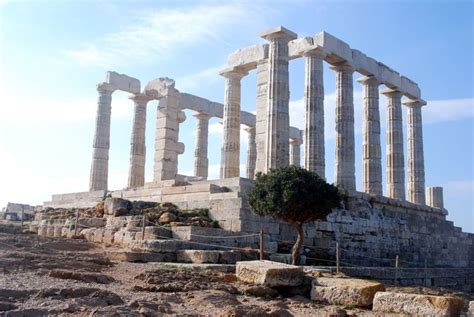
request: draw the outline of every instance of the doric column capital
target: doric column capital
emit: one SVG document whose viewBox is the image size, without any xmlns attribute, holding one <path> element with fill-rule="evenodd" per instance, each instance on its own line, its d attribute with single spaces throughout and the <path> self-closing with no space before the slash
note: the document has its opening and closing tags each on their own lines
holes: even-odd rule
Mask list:
<svg viewBox="0 0 474 317">
<path fill-rule="evenodd" d="M 97 85 L 97 91 L 100 93 L 107 93 L 111 94 L 115 91 L 115 87 L 107 83 L 101 83 Z"/>
<path fill-rule="evenodd" d="M 289 141 L 291 145 L 296 146 L 300 145 L 304 142 L 300 139 L 290 139 L 290 141 Z"/>
<path fill-rule="evenodd" d="M 248 74 L 248 71 L 241 69 L 237 67 L 229 67 L 231 68 L 227 68 L 219 72 L 220 75 L 226 78 L 232 79 L 236 79 L 240 80 L 240 79 Z"/>
<path fill-rule="evenodd" d="M 385 89 L 379 92 L 387 97 L 394 98 L 401 98 L 403 95 L 404 94 L 400 91 L 388 88 Z"/>
<path fill-rule="evenodd" d="M 413 108 L 420 108 L 426 105 L 427 104 L 425 100 L 419 99 L 415 100 L 409 99 L 403 102 L 403 103 L 406 107 Z"/>
<path fill-rule="evenodd" d="M 327 56 L 327 52 L 325 52 L 321 47 L 318 47 L 308 50 L 303 53 L 303 57 L 316 57 L 322 59 L 323 59 Z"/>
<path fill-rule="evenodd" d="M 209 121 L 212 116 L 209 114 L 202 112 L 194 112 L 193 111 L 192 116 L 199 120 L 204 120 Z"/>
<path fill-rule="evenodd" d="M 355 66 L 347 62 L 341 62 L 343 63 L 334 64 L 330 66 L 331 69 L 338 72 L 351 73 L 353 73 L 355 70 Z"/>
<path fill-rule="evenodd" d="M 365 76 L 358 79 L 357 80 L 360 84 L 367 85 L 372 85 L 377 86 L 381 84 L 381 81 L 379 80 L 374 76 Z"/>
<path fill-rule="evenodd" d="M 265 31 L 260 34 L 261 37 L 266 40 L 271 42 L 276 41 L 284 41 L 289 42 L 289 41 L 297 38 L 297 34 L 289 30 L 282 26 L 280 26 Z"/>
<path fill-rule="evenodd" d="M 153 99 L 153 98 L 145 94 L 141 93 L 137 94 L 136 94 L 129 97 L 130 100 L 132 100 L 137 103 L 146 103 Z"/>
<path fill-rule="evenodd" d="M 255 134 L 256 132 L 256 127 L 254 126 L 246 126 L 244 129 L 247 133 L 252 134 L 252 133 Z"/>
</svg>

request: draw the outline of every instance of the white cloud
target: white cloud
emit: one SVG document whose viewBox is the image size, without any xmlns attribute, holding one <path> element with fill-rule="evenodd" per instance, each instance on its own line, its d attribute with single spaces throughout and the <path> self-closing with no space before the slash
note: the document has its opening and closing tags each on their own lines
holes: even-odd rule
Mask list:
<svg viewBox="0 0 474 317">
<path fill-rule="evenodd" d="M 140 12 L 134 23 L 126 26 L 120 31 L 108 34 L 100 41 L 96 43 L 85 43 L 83 48 L 67 50 L 63 52 L 80 63 L 85 64 L 104 66 L 112 66 L 124 62 L 147 62 L 172 58 L 179 51 L 185 52 L 187 48 L 197 43 L 203 43 L 218 42 L 226 44 L 231 32 L 237 29 L 241 31 L 244 28 L 253 28 L 257 23 L 261 23 L 262 18 L 255 9 L 255 5 L 234 3 L 219 5 L 204 5 L 188 8 L 162 9 L 155 11 Z"/>
<path fill-rule="evenodd" d="M 466 98 L 464 99 L 458 99 L 438 100 L 428 101 L 426 107 L 423 107 L 423 123 L 434 123 L 448 121 L 452 121 L 466 118 L 470 118 L 474 117 L 474 98 Z"/>
<path fill-rule="evenodd" d="M 200 87 L 202 87 L 202 83 L 206 81 L 206 85 L 210 85 L 211 83 L 215 83 L 219 81 L 223 81 L 222 77 L 218 75 L 219 71 L 225 68 L 225 65 L 215 67 L 211 67 L 195 73 L 180 77 L 176 79 L 176 88 L 183 92 L 183 91 L 190 92 L 198 92 Z"/>
<path fill-rule="evenodd" d="M 0 123 L 13 124 L 35 124 L 80 122 L 83 121 L 91 122 L 95 119 L 97 107 L 97 98 L 82 98 L 74 100 L 49 99 L 45 99 L 23 96 L 14 96 L 1 94 L 0 98 L 3 104 L 0 108 Z M 112 114 L 113 118 L 124 118 L 131 117 L 133 113 L 133 102 L 127 98 L 127 95 L 121 94 L 114 94 L 112 98 Z"/>
</svg>

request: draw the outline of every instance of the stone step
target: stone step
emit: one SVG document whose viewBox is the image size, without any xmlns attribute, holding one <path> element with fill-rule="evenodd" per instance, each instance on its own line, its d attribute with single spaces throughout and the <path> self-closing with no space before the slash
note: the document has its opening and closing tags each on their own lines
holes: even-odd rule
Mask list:
<svg viewBox="0 0 474 317">
<path fill-rule="evenodd" d="M 203 264 L 201 263 L 228 264 L 234 264 L 238 261 L 241 261 L 242 257 L 240 251 L 231 250 L 229 251 L 202 250 L 181 250 L 176 252 L 177 262 Z"/>
<path fill-rule="evenodd" d="M 120 250 L 118 251 L 106 251 L 106 255 L 111 261 L 126 262 L 137 262 L 141 263 L 154 262 L 176 262 L 176 252 L 132 252 Z"/>
</svg>

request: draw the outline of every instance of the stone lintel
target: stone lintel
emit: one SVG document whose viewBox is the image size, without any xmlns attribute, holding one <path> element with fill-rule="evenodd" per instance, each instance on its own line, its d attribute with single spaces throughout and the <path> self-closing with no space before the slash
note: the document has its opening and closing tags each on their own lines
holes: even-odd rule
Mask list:
<svg viewBox="0 0 474 317">
<path fill-rule="evenodd" d="M 257 68 L 258 61 L 264 60 L 268 58 L 268 44 L 259 44 L 240 49 L 232 53 L 228 57 L 228 66 L 238 67 L 246 70 L 247 71 Z"/>
<path fill-rule="evenodd" d="M 339 63 L 333 64 L 329 68 L 335 71 L 340 71 L 353 72 L 356 70 L 354 66 L 351 63 L 347 62 L 343 62 Z"/>
<path fill-rule="evenodd" d="M 106 74 L 106 80 L 105 82 L 115 87 L 115 90 L 120 90 L 131 93 L 136 94 L 140 92 L 140 81 L 137 79 L 126 75 L 111 71 L 107 71 Z"/>
<path fill-rule="evenodd" d="M 308 56 L 313 56 L 318 57 L 322 59 L 326 58 L 326 57 L 328 54 L 328 52 L 321 47 L 319 46 L 317 46 L 304 51 L 302 55 L 305 57 Z"/>
<path fill-rule="evenodd" d="M 419 99 L 421 95 L 421 92 L 419 87 L 417 83 L 414 82 L 410 79 L 404 76 L 401 76 L 401 89 L 408 98 L 413 99 Z"/>
<path fill-rule="evenodd" d="M 135 94 L 127 98 L 137 102 L 147 102 L 153 99 L 154 98 L 146 94 L 142 93 L 137 93 L 139 94 Z"/>
<path fill-rule="evenodd" d="M 398 95 L 402 96 L 403 94 L 400 90 L 396 89 L 389 88 L 385 88 L 381 90 L 380 93 L 388 97 L 390 97 Z"/>
<path fill-rule="evenodd" d="M 280 39 L 289 40 L 287 41 L 293 40 L 297 38 L 297 34 L 293 32 L 282 26 L 278 26 L 267 30 L 261 33 L 260 36 L 264 39 L 268 41 L 272 41 L 276 39 Z"/>
<path fill-rule="evenodd" d="M 208 120 L 213 116 L 209 114 L 208 113 L 196 111 L 192 111 L 192 116 L 198 119 L 207 120 Z"/>
<path fill-rule="evenodd" d="M 428 103 L 425 100 L 421 99 L 414 99 L 416 100 L 410 99 L 406 99 L 408 100 L 403 101 L 403 105 L 407 106 L 408 107 L 422 107 L 426 105 Z"/>
</svg>

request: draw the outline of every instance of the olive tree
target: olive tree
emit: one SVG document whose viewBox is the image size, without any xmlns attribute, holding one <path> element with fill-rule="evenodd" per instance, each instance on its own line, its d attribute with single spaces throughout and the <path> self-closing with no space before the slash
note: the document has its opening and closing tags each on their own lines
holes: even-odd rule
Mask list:
<svg viewBox="0 0 474 317">
<path fill-rule="evenodd" d="M 261 216 L 269 216 L 277 220 L 281 220 L 293 225 L 296 229 L 297 237 L 296 241 L 292 249 L 292 262 L 295 266 L 300 260 L 300 252 L 304 240 L 303 225 L 317 220 L 324 219 L 335 208 L 340 207 L 341 197 L 336 186 L 329 184 L 315 173 L 299 167 L 292 166 L 276 169 L 271 169 L 267 174 L 257 173 L 256 178 L 255 187 L 249 192 L 249 204 L 254 213 Z"/>
</svg>

